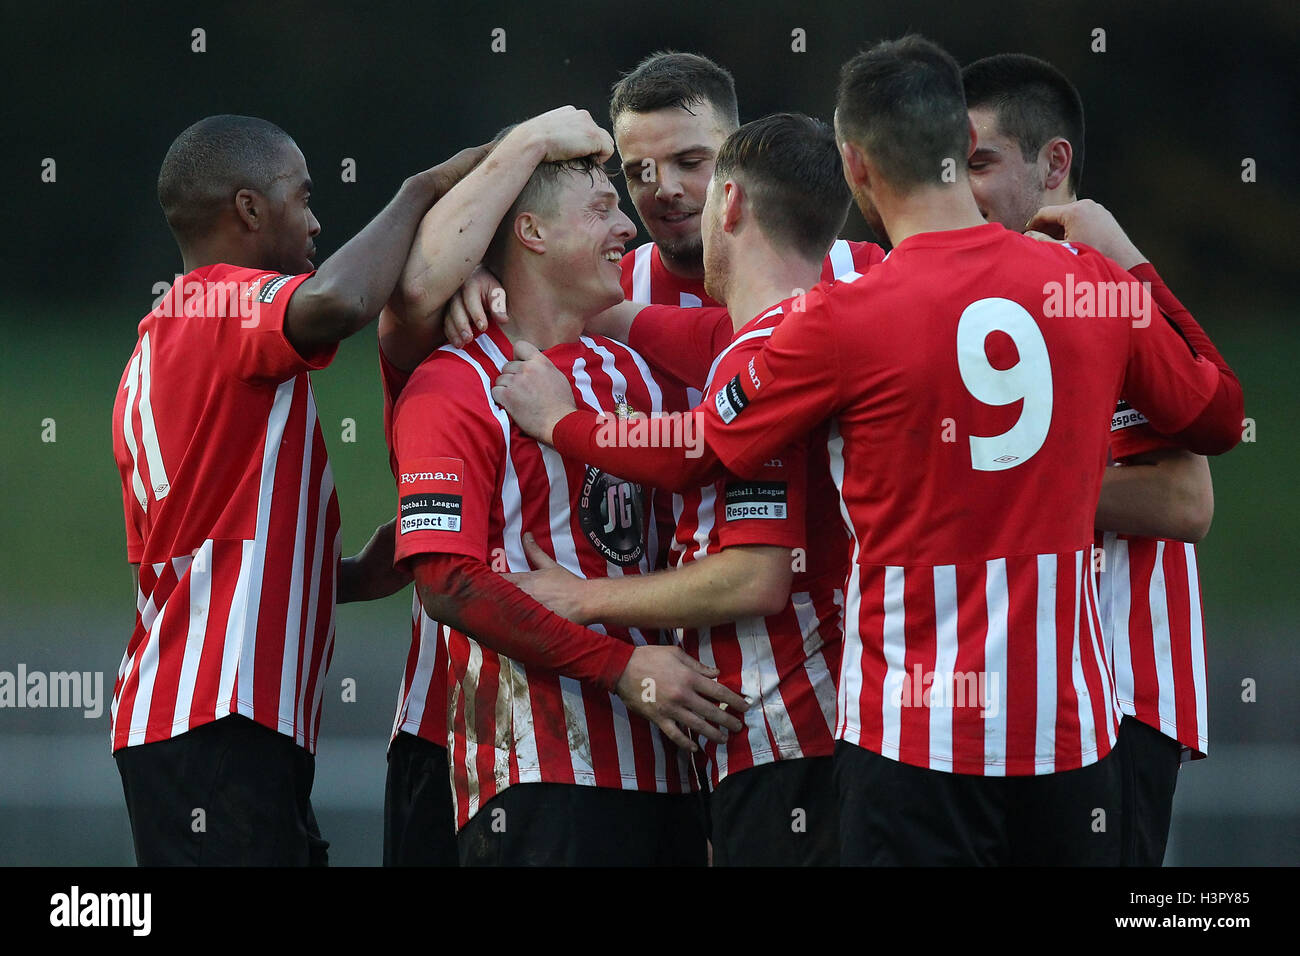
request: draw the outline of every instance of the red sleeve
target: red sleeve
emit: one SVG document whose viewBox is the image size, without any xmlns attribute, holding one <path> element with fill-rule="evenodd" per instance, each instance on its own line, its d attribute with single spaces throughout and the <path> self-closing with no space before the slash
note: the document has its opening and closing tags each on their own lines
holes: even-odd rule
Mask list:
<svg viewBox="0 0 1300 956">
<path fill-rule="evenodd" d="M 145 514 L 133 486 L 138 479 L 135 473 L 134 455 L 130 451 L 125 440 L 124 417 L 131 411 L 128 400 L 127 379 L 134 366 L 134 352 L 132 362 L 127 366 L 115 398 L 112 425 L 113 452 L 119 475 L 122 497 L 128 562 L 134 564 L 141 563 L 143 552 L 143 536 L 141 527 Z M 140 494 L 144 494 L 142 483 Z"/>
<path fill-rule="evenodd" d="M 1163 448 L 1178 448 L 1182 447 L 1179 443 L 1153 430 L 1145 421 L 1145 417 L 1129 406 L 1127 402 L 1121 400 L 1112 418 L 1110 457 L 1117 461 L 1136 455 Z M 1118 424 L 1129 420 L 1135 416 L 1141 420 L 1131 424 Z"/>
<path fill-rule="evenodd" d="M 652 441 L 651 430 L 659 427 L 656 422 L 673 422 L 669 417 L 628 420 L 586 409 L 579 409 L 567 415 L 555 426 L 552 438 L 554 446 L 563 457 L 597 467 L 610 474 L 659 489 L 678 492 L 699 488 L 722 476 L 721 465 L 702 440 L 702 410 L 695 409 L 678 416 L 680 440 L 673 441 L 670 427 L 668 441 Z"/>
<path fill-rule="evenodd" d="M 800 439 L 766 462 L 753 480 L 729 476 L 724 485 L 724 518 L 719 527 L 719 540 L 722 548 L 738 545 L 759 545 L 782 546 L 793 549 L 805 547 L 806 483 L 807 473 L 806 466 L 805 441 Z"/>
<path fill-rule="evenodd" d="M 489 407 L 477 374 L 460 359 L 450 355 L 441 361 L 427 361 L 415 371 L 396 404 L 393 425 L 394 455 L 397 461 L 398 521 L 395 561 L 430 552 L 460 554 L 485 562 L 488 551 L 489 515 L 498 494 L 498 473 L 506 450 L 500 424 Z"/>
<path fill-rule="evenodd" d="M 1122 395 L 1149 420 L 1152 427 L 1192 451 L 1202 454 L 1221 454 L 1239 442 L 1243 410 L 1241 385 L 1231 370 L 1194 351 L 1181 328 L 1162 311 L 1146 324 L 1134 324 L 1130 338 L 1130 351 Z M 1118 279 L 1122 274 L 1117 267 L 1111 267 Z"/>
<path fill-rule="evenodd" d="M 789 443 L 841 409 L 842 347 L 827 288 L 820 285 L 807 293 L 805 309 L 786 315 L 758 355 L 751 356 L 745 368 L 729 380 L 718 379 L 704 403 L 704 440 L 729 470 L 740 476 L 757 476 L 764 463 Z"/>
<path fill-rule="evenodd" d="M 329 345 L 306 357 L 299 354 L 284 334 L 284 323 L 289 301 L 298 288 L 315 274 L 286 275 L 260 270 L 231 267 L 222 267 L 209 273 L 207 280 L 208 312 L 212 311 L 212 297 L 237 307 L 238 322 L 232 310 L 222 325 L 222 338 L 230 343 L 235 372 L 244 381 L 282 383 L 300 373 L 322 369 L 329 365 L 337 352 L 337 343 Z"/>
<path fill-rule="evenodd" d="M 720 545 L 724 548 L 736 545 L 766 545 L 799 548 L 805 546 L 805 528 L 807 469 L 806 458 L 807 437 L 802 434 L 774 456 L 767 459 L 755 477 L 747 479 L 728 474 L 722 487 L 723 515 L 718 528 Z M 719 362 L 714 374 L 715 381 L 728 381 L 746 372 L 750 358 L 761 353 L 765 337 L 741 337 Z"/>
<path fill-rule="evenodd" d="M 642 309 L 634 319 L 627 344 L 655 367 L 666 371 L 684 384 L 702 390 L 715 357 L 730 343 L 733 331 L 731 318 L 725 308 L 717 307 L 686 308 L 651 304 Z"/>
<path fill-rule="evenodd" d="M 1235 382 L 1236 377 L 1208 336 L 1187 309 L 1174 295 L 1150 263 L 1142 263 L 1129 270 L 1132 276 L 1147 284 L 1155 305 L 1176 326 L 1192 349 L 1212 362 Z M 1112 419 L 1112 458 L 1117 460 L 1161 448 L 1181 447 L 1180 443 L 1155 431 L 1146 422 L 1145 416 L 1122 400 Z"/>
<path fill-rule="evenodd" d="M 559 617 L 479 561 L 461 555 L 437 554 L 422 557 L 415 562 L 414 574 L 419 590 L 443 596 L 453 603 L 458 620 L 449 621 L 445 612 L 436 608 L 443 621 L 497 652 L 528 667 L 545 668 L 612 692 L 631 657 L 634 647 L 616 638 L 600 634 Z"/>
<path fill-rule="evenodd" d="M 1156 305 L 1179 330 L 1187 342 L 1196 353 L 1203 356 L 1213 363 L 1226 375 L 1236 380 L 1235 375 L 1203 329 L 1186 308 L 1174 295 L 1150 263 L 1142 263 L 1130 270 L 1130 274 L 1144 283 L 1149 283 L 1151 295 Z"/>
</svg>

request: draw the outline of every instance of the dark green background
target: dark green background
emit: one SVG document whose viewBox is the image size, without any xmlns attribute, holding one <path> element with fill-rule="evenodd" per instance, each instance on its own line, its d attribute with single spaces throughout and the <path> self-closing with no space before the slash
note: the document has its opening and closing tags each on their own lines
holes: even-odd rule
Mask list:
<svg viewBox="0 0 1300 956">
<path fill-rule="evenodd" d="M 1243 379 L 1257 439 L 1215 462 L 1215 527 L 1200 549 L 1210 655 L 1211 759 L 1186 767 L 1180 783 L 1169 863 L 1291 863 L 1300 859 L 1300 759 L 1294 542 L 1300 529 L 1291 483 L 1297 464 L 1295 281 L 1299 123 L 1300 5 L 1279 3 L 759 3 L 699 4 L 228 4 L 179 12 L 163 5 L 4 4 L 6 229 L 1 268 L 3 505 L 0 509 L 0 670 L 101 670 L 110 693 L 133 616 L 109 423 L 114 392 L 156 282 L 169 281 L 181 265 L 153 195 L 158 165 L 173 136 L 204 114 L 241 111 L 270 118 L 293 134 L 309 160 L 325 257 L 379 209 L 404 177 L 518 119 L 567 102 L 587 108 L 604 123 L 609 84 L 648 52 L 669 47 L 707 53 L 735 74 L 743 121 L 784 108 L 829 117 L 838 64 L 869 41 L 916 29 L 945 45 L 962 63 L 994 52 L 1023 51 L 1050 58 L 1076 81 L 1088 110 L 1084 193 L 1110 206 L 1222 348 Z M 129 831 L 107 739 L 108 723 L 65 711 L 0 710 L 0 863 L 122 863 L 131 861 Z M 408 638 L 409 595 L 342 609 L 320 745 L 315 803 L 336 863 L 378 863 L 385 745 Z M 373 337 L 368 331 L 347 342 L 315 385 L 343 512 L 345 553 L 356 549 L 392 510 Z M 349 676 L 357 681 L 357 702 L 341 703 L 338 687 Z M 190 52 L 194 27 L 206 29 L 207 53 Z M 356 159 L 357 182 L 339 181 L 344 157 Z M 1258 182 L 1241 182 L 1244 157 L 1257 160 Z M 490 52 L 491 31 L 506 29 L 506 53 Z M 57 162 L 57 182 L 39 181 L 45 157 Z M 807 53 L 790 51 L 794 28 L 806 30 Z M 1096 27 L 1106 29 L 1106 53 L 1089 51 Z M 341 441 L 343 418 L 356 419 L 356 442 Z M 40 440 L 46 418 L 56 421 L 56 442 Z M 869 238 L 855 212 L 847 234 Z M 1256 701 L 1241 700 L 1246 680 L 1255 683 Z"/>
</svg>

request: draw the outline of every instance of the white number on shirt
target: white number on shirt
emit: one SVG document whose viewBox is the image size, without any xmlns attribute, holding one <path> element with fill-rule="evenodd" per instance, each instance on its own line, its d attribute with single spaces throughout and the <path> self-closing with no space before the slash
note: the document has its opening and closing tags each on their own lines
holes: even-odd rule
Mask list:
<svg viewBox="0 0 1300 956">
<path fill-rule="evenodd" d="M 963 383 L 973 397 L 987 405 L 1002 406 L 1023 400 L 1021 415 L 1009 431 L 993 436 L 969 436 L 972 468 L 982 471 L 1005 470 L 1023 464 L 1041 448 L 1050 427 L 1053 402 L 1051 367 L 1044 338 L 1032 316 L 1019 304 L 1003 298 L 986 298 L 973 303 L 964 310 L 958 323 L 956 337 L 958 365 Z M 985 339 L 992 331 L 1001 331 L 1011 338 L 1020 359 L 1015 365 L 1005 370 L 992 367 L 985 349 Z"/>
<path fill-rule="evenodd" d="M 138 355 L 133 359 L 126 378 L 127 399 L 123 423 L 125 441 L 132 459 L 133 490 L 142 510 L 148 511 L 146 490 L 140 475 L 138 460 L 138 450 L 133 424 L 133 411 L 138 403 L 142 431 L 141 440 L 144 446 L 154 500 L 159 501 L 166 497 L 170 489 L 169 480 L 164 466 L 151 404 L 150 373 L 150 345 L 148 332 L 142 338 Z"/>
</svg>

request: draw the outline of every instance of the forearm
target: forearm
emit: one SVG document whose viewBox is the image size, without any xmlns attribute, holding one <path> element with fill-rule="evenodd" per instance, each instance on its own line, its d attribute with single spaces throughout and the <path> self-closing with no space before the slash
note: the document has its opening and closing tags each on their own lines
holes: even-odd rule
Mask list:
<svg viewBox="0 0 1300 956">
<path fill-rule="evenodd" d="M 333 313 L 334 324 L 323 337 L 335 342 L 347 337 L 366 325 L 377 316 L 395 288 L 421 218 L 437 198 L 438 178 L 431 169 L 406 179 L 392 201 L 366 226 L 325 262 L 295 296 L 295 300 L 305 292 L 321 300 L 320 310 Z"/>
<path fill-rule="evenodd" d="M 583 620 L 640 628 L 705 627 L 775 613 L 787 602 L 790 589 L 789 573 L 790 549 L 766 547 L 752 548 L 729 548 L 677 569 L 649 574 L 587 580 L 583 586 Z"/>
<path fill-rule="evenodd" d="M 557 616 L 479 561 L 459 555 L 439 554 L 420 557 L 415 568 L 416 587 L 425 612 L 434 619 L 471 636 L 486 647 L 527 666 L 540 667 L 613 691 L 632 654 L 633 645 L 588 629 Z"/>
<path fill-rule="evenodd" d="M 1126 463 L 1105 469 L 1095 520 L 1096 529 L 1134 535 L 1197 542 L 1207 534 L 1213 513 L 1213 496 L 1208 464 L 1204 458 L 1187 453 L 1186 461 L 1175 467 L 1167 463 L 1143 462 Z"/>
<path fill-rule="evenodd" d="M 584 330 L 589 334 L 604 336 L 624 343 L 628 343 L 634 321 L 639 312 L 645 308 L 644 304 L 626 300 L 587 320 Z"/>
<path fill-rule="evenodd" d="M 545 143 L 521 126 L 512 132 L 468 175 L 445 194 L 421 219 L 402 269 L 398 290 L 399 310 L 426 315 L 451 297 L 482 259 L 498 227 L 545 153 Z"/>
<path fill-rule="evenodd" d="M 355 557 L 341 557 L 336 568 L 336 603 L 341 604 L 350 603 L 366 599 L 360 595 L 361 587 L 359 570 Z"/>
<path fill-rule="evenodd" d="M 671 419 L 616 422 L 593 411 L 580 409 L 568 414 L 557 423 L 552 432 L 552 444 L 564 457 L 590 464 L 619 477 L 669 491 L 679 492 L 697 489 L 723 476 L 724 470 L 714 454 L 703 442 L 702 416 L 696 409 L 682 415 L 674 428 Z M 647 443 L 656 435 L 661 447 L 652 447 Z"/>
</svg>

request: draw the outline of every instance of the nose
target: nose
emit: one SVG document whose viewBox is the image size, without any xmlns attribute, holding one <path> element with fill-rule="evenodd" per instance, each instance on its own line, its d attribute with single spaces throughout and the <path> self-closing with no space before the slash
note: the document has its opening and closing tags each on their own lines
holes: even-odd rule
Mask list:
<svg viewBox="0 0 1300 956">
<path fill-rule="evenodd" d="M 321 225 L 314 213 L 309 208 L 308 212 L 309 218 L 309 237 L 314 238 L 321 232 Z"/>
<path fill-rule="evenodd" d="M 618 220 L 615 225 L 614 235 L 621 241 L 625 243 L 629 241 L 636 236 L 638 230 L 634 223 L 620 209 L 618 212 Z"/>
<path fill-rule="evenodd" d="M 681 197 L 683 193 L 679 179 L 662 166 L 658 170 L 658 175 L 656 191 L 656 198 L 665 202 L 669 202 Z"/>
</svg>

